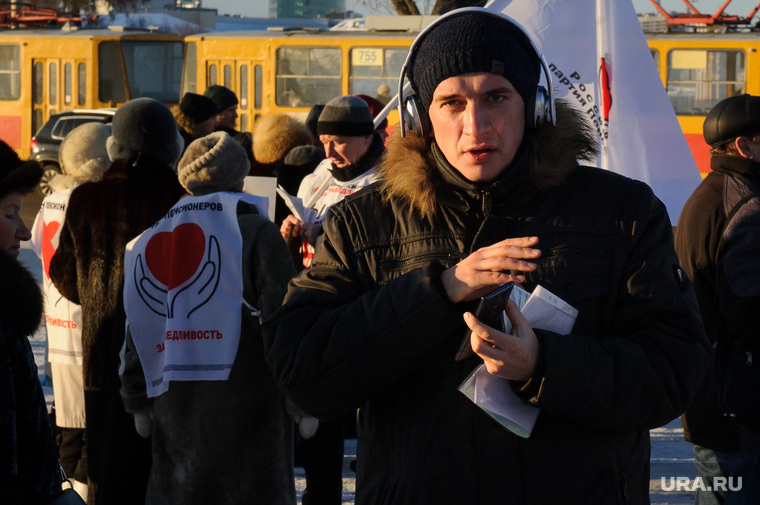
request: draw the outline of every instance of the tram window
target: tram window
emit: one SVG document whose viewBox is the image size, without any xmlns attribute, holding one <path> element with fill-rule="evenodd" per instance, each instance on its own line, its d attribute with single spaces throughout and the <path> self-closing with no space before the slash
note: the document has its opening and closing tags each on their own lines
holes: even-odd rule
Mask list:
<svg viewBox="0 0 760 505">
<path fill-rule="evenodd" d="M 248 65 L 241 65 L 239 72 L 240 77 L 239 80 L 239 95 L 240 107 L 244 109 L 248 107 Z"/>
<path fill-rule="evenodd" d="M 34 65 L 33 78 L 34 85 L 33 94 L 34 105 L 43 105 L 44 87 L 44 77 L 43 64 L 40 62 L 36 62 Z"/>
<path fill-rule="evenodd" d="M 197 92 L 197 46 L 195 42 L 189 42 L 186 47 L 185 54 L 185 62 L 183 80 L 183 88 L 181 94 L 183 97 L 186 92 Z"/>
<path fill-rule="evenodd" d="M 217 84 L 217 65 L 215 64 L 210 64 L 208 70 L 208 86 L 209 86 Z"/>
<path fill-rule="evenodd" d="M 668 55 L 667 85 L 666 90 L 676 113 L 682 115 L 705 115 L 716 103 L 725 98 L 746 92 L 746 57 L 744 51 L 732 50 L 723 51 L 717 50 L 673 50 Z"/>
<path fill-rule="evenodd" d="M 249 131 L 249 127 L 248 120 L 249 116 L 245 113 L 244 113 L 240 115 L 240 131 L 245 132 Z"/>
<path fill-rule="evenodd" d="M 262 65 L 256 65 L 254 69 L 254 109 L 260 109 L 262 105 Z"/>
<path fill-rule="evenodd" d="M 351 49 L 350 56 L 351 67 L 350 72 L 350 95 L 363 94 L 375 97 L 379 87 L 384 84 L 393 89 L 397 88 L 398 77 L 408 52 L 406 48 L 401 49 L 373 47 L 356 47 Z"/>
<path fill-rule="evenodd" d="M 126 102 L 126 97 L 125 80 L 122 68 L 118 42 L 112 41 L 100 42 L 98 49 L 98 98 L 100 102 L 116 104 Z"/>
<path fill-rule="evenodd" d="M 19 46 L 15 44 L 0 44 L 0 100 L 16 100 L 20 98 L 20 55 Z"/>
<path fill-rule="evenodd" d="M 57 104 L 57 65 L 54 61 L 49 64 L 49 75 L 48 73 L 49 81 L 49 104 L 53 106 Z"/>
<path fill-rule="evenodd" d="M 231 65 L 224 65 L 223 68 L 223 86 L 229 88 L 227 89 L 231 89 L 233 88 L 232 81 L 232 72 Z"/>
<path fill-rule="evenodd" d="M 277 105 L 288 107 L 306 107 L 320 103 L 325 103 L 335 97 L 341 95 L 341 52 L 339 48 L 310 47 L 282 47 L 277 49 L 276 95 L 275 100 Z"/>
<path fill-rule="evenodd" d="M 32 129 L 36 134 L 39 130 L 43 125 L 43 111 L 39 108 L 34 108 L 32 115 Z"/>
<path fill-rule="evenodd" d="M 85 63 L 78 63 L 78 77 L 77 81 L 78 87 L 78 106 L 84 106 L 86 102 L 86 67 Z"/>
<path fill-rule="evenodd" d="M 73 98 L 72 97 L 72 77 L 73 79 L 72 70 L 72 66 L 69 62 L 64 65 L 64 104 L 69 106 L 72 105 Z"/>
<path fill-rule="evenodd" d="M 163 41 L 124 41 L 122 44 L 126 71 L 131 98 L 144 97 L 149 97 L 165 102 L 179 102 L 182 74 L 182 66 L 183 48 L 181 42 Z"/>
</svg>

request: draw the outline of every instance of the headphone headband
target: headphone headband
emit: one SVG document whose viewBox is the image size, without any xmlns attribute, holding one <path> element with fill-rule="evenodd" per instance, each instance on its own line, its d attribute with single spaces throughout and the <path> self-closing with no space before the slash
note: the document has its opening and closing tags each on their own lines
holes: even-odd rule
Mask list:
<svg viewBox="0 0 760 505">
<path fill-rule="evenodd" d="M 520 30 L 530 44 L 540 63 L 540 67 L 546 79 L 547 87 L 537 86 L 535 101 L 530 104 L 526 103 L 526 111 L 532 108 L 532 116 L 529 122 L 530 126 L 539 126 L 547 122 L 556 123 L 556 114 L 554 104 L 554 97 L 551 76 L 547 62 L 533 41 L 526 29 L 512 18 L 500 12 L 496 12 L 482 7 L 465 7 L 450 11 L 441 16 L 426 27 L 417 35 L 410 48 L 401 70 L 398 86 L 398 108 L 401 133 L 402 137 L 406 135 L 407 130 L 411 130 L 421 136 L 425 135 L 426 125 L 428 119 L 424 109 L 414 95 L 404 96 L 404 79 L 423 40 L 432 29 L 444 21 L 450 18 L 471 13 L 482 14 L 504 20 Z"/>
</svg>

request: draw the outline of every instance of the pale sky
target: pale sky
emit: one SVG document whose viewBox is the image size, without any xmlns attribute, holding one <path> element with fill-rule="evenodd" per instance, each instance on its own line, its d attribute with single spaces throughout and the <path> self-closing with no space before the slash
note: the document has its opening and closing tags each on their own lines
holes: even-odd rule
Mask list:
<svg viewBox="0 0 760 505">
<path fill-rule="evenodd" d="M 233 15 L 238 14 L 248 17 L 267 17 L 269 0 L 202 0 L 203 7 L 218 9 L 219 14 L 228 14 Z M 732 15 L 747 16 L 756 5 L 758 0 L 733 0 L 725 12 Z M 704 14 L 713 14 L 726 0 L 689 0 L 692 4 Z M 682 0 L 661 0 L 661 4 L 667 11 L 687 12 L 686 6 Z M 637 12 L 642 13 L 657 12 L 649 0 L 632 0 Z M 371 13 L 367 8 L 362 6 L 359 0 L 347 0 L 347 9 L 359 12 Z M 379 0 L 372 0 L 368 3 L 376 2 Z"/>
</svg>

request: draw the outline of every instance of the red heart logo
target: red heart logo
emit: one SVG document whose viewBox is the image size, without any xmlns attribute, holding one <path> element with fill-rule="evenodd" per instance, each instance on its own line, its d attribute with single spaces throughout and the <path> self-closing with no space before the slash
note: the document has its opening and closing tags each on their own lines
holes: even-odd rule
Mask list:
<svg viewBox="0 0 760 505">
<path fill-rule="evenodd" d="M 41 249 L 42 259 L 44 267 L 44 273 L 49 280 L 49 269 L 51 260 L 56 250 L 52 242 L 52 241 L 61 225 L 61 223 L 57 221 L 51 221 L 48 223 L 43 223 L 42 245 Z"/>
<path fill-rule="evenodd" d="M 148 242 L 145 249 L 145 260 L 149 270 L 155 279 L 171 290 L 184 283 L 193 276 L 198 269 L 204 256 L 205 250 L 205 235 L 201 227 L 194 223 L 179 224 L 172 232 L 161 232 L 154 235 Z"/>
</svg>

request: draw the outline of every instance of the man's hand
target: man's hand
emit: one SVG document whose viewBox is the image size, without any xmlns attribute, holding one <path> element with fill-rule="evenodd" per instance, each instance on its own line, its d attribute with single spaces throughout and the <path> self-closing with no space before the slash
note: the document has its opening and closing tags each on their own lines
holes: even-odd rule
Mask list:
<svg viewBox="0 0 760 505">
<path fill-rule="evenodd" d="M 512 281 L 518 284 L 524 282 L 525 276 L 517 274 L 510 274 L 510 271 L 520 271 L 529 272 L 535 270 L 536 264 L 526 260 L 531 260 L 540 257 L 541 251 L 533 247 L 539 242 L 537 237 L 524 237 L 520 238 L 508 239 L 492 245 L 479 249 L 452 267 L 444 271 L 441 275 L 443 285 L 450 300 L 455 303 L 463 301 L 476 299 L 494 289 L 499 285 Z"/>
<path fill-rule="evenodd" d="M 532 377 L 538 358 L 539 348 L 538 339 L 529 324 L 515 304 L 510 300 L 505 308 L 507 316 L 512 324 L 512 334 L 506 334 L 482 323 L 470 312 L 464 313 L 464 319 L 471 332 L 471 344 L 473 349 L 484 361 L 487 371 L 493 375 L 516 381 L 526 381 Z"/>
<path fill-rule="evenodd" d="M 302 229 L 302 222 L 292 215 L 288 215 L 283 222 L 280 229 L 280 233 L 287 243 L 293 238 L 296 238 L 300 236 Z"/>
</svg>

